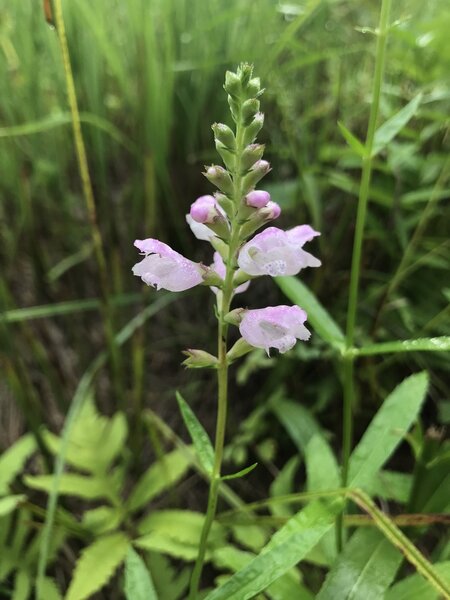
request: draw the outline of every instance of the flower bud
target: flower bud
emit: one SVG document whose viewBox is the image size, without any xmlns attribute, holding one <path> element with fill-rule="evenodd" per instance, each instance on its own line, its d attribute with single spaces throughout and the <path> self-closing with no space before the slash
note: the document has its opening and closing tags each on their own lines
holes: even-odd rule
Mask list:
<svg viewBox="0 0 450 600">
<path fill-rule="evenodd" d="M 198 349 L 188 349 L 182 353 L 188 357 L 188 358 L 184 360 L 182 364 L 188 368 L 217 368 L 218 364 L 218 358 L 205 351 Z"/>
<path fill-rule="evenodd" d="M 234 171 L 236 160 L 236 156 L 234 152 L 229 150 L 224 144 L 217 139 L 215 139 L 215 146 L 218 153 L 221 157 L 225 165 L 229 170 Z"/>
<path fill-rule="evenodd" d="M 221 142 L 226 148 L 230 150 L 234 150 L 236 146 L 235 136 L 233 132 L 227 125 L 219 123 L 212 124 L 212 129 L 214 133 L 215 139 Z"/>
<path fill-rule="evenodd" d="M 253 143 L 260 130 L 262 129 L 264 122 L 264 116 L 261 112 L 257 112 L 253 120 L 245 129 L 243 137 L 243 141 L 245 145 Z"/>
<path fill-rule="evenodd" d="M 259 212 L 262 217 L 266 220 L 273 220 L 279 217 L 281 213 L 281 209 L 279 205 L 275 202 L 269 201 L 265 207 L 261 208 Z"/>
<path fill-rule="evenodd" d="M 226 314 L 224 318 L 225 322 L 234 325 L 239 325 L 246 311 L 246 309 L 242 308 L 237 308 L 233 310 Z"/>
<path fill-rule="evenodd" d="M 226 71 L 224 89 L 230 96 L 235 97 L 239 96 L 241 89 L 241 79 L 237 74 L 230 71 Z"/>
<path fill-rule="evenodd" d="M 216 201 L 214 197 L 210 195 L 205 195 L 200 197 L 191 205 L 190 212 L 192 219 L 198 223 L 208 224 L 213 222 L 215 218 L 223 217 L 217 209 Z"/>
<path fill-rule="evenodd" d="M 261 84 L 260 79 L 261 78 L 257 77 L 256 78 L 252 78 L 249 82 L 246 89 L 246 94 L 248 98 L 255 97 L 256 97 L 260 94 L 261 88 Z"/>
<path fill-rule="evenodd" d="M 260 102 L 254 98 L 245 101 L 242 105 L 241 113 L 243 121 L 244 126 L 250 125 L 253 119 L 258 112 L 260 107 Z"/>
<path fill-rule="evenodd" d="M 213 165 L 207 168 L 204 174 L 209 181 L 218 187 L 218 189 L 227 195 L 231 196 L 233 193 L 233 183 L 230 174 L 222 166 Z"/>
<path fill-rule="evenodd" d="M 242 184 L 242 189 L 244 193 L 250 192 L 261 179 L 271 170 L 270 165 L 266 160 L 260 160 L 255 163 L 250 171 L 243 177 Z"/>
<path fill-rule="evenodd" d="M 223 194 L 216 192 L 214 195 L 215 198 L 220 207 L 221 207 L 227 216 L 231 218 L 234 215 L 235 209 L 234 203 L 228 198 Z"/>
<path fill-rule="evenodd" d="M 247 63 L 241 63 L 237 69 L 237 73 L 240 79 L 242 88 L 245 89 L 247 86 L 252 76 L 253 72 L 253 67 L 251 64 Z"/>
<path fill-rule="evenodd" d="M 227 353 L 227 358 L 229 363 L 231 363 L 243 356 L 254 350 L 254 346 L 250 345 L 244 338 L 240 338 Z"/>
<path fill-rule="evenodd" d="M 264 144 L 250 144 L 244 148 L 241 158 L 241 173 L 244 174 L 258 161 L 262 158 L 265 148 Z"/>
<path fill-rule="evenodd" d="M 253 190 L 246 195 L 245 200 L 247 205 L 254 208 L 260 209 L 264 207 L 269 203 L 270 199 L 270 195 L 267 191 L 259 190 Z"/>
</svg>

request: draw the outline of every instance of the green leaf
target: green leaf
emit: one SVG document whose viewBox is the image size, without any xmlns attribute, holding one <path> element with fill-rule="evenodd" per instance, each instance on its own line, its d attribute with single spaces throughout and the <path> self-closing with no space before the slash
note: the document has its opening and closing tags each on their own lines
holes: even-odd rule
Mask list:
<svg viewBox="0 0 450 600">
<path fill-rule="evenodd" d="M 375 133 L 372 153 L 372 157 L 379 153 L 403 128 L 416 113 L 422 100 L 422 93 L 419 93 L 404 107 L 379 127 Z"/>
<path fill-rule="evenodd" d="M 185 510 L 169 510 L 153 511 L 142 520 L 138 526 L 138 531 L 141 535 L 146 534 L 157 533 L 177 541 L 197 546 L 199 542 L 204 523 L 205 516 L 201 513 Z M 222 525 L 214 521 L 208 539 L 211 544 L 220 544 L 224 542 L 225 538 L 225 531 Z"/>
<path fill-rule="evenodd" d="M 150 573 L 141 557 L 130 547 L 126 558 L 125 567 L 125 580 L 124 587 L 125 595 L 127 600 L 158 600 L 157 596 Z"/>
<path fill-rule="evenodd" d="M 403 352 L 420 351 L 450 351 L 450 336 L 440 336 L 442 337 L 428 338 L 422 338 L 410 340 L 396 341 L 387 342 L 365 346 L 356 350 L 356 354 L 359 356 L 363 356 Z"/>
<path fill-rule="evenodd" d="M 314 435 L 320 434 L 320 428 L 316 421 L 308 410 L 300 404 L 290 400 L 282 398 L 277 394 L 269 400 L 270 407 L 284 427 L 297 447 L 301 455 L 304 455 L 308 444 Z"/>
<path fill-rule="evenodd" d="M 402 555 L 378 530 L 364 528 L 356 531 L 345 547 L 343 552 L 338 558 L 329 572 L 325 581 L 318 595 L 316 596 L 317 600 L 353 599 L 362 598 L 366 600 L 383 600 L 385 592 L 391 583 L 402 561 Z"/>
<path fill-rule="evenodd" d="M 62 475 L 59 481 L 59 494 L 71 495 L 87 499 L 111 498 L 111 490 L 106 479 L 91 477 L 68 473 Z M 52 490 L 54 483 L 54 475 L 30 476 L 24 476 L 24 481 L 29 487 L 47 492 L 48 493 Z"/>
<path fill-rule="evenodd" d="M 31 590 L 31 580 L 30 576 L 28 572 L 23 570 L 18 570 L 15 577 L 14 586 L 14 591 L 11 600 L 28 600 Z"/>
<path fill-rule="evenodd" d="M 347 129 L 343 123 L 338 121 L 338 126 L 342 135 L 351 148 L 362 158 L 366 155 L 366 150 L 364 144 L 353 134 Z"/>
<path fill-rule="evenodd" d="M 147 563 L 149 564 L 156 590 L 159 596 L 164 600 L 179 600 L 187 597 L 187 594 L 184 593 L 189 583 L 190 575 L 190 569 L 186 568 L 182 568 L 178 565 L 173 565 L 170 559 L 162 554 L 153 552 L 147 552 Z"/>
<path fill-rule="evenodd" d="M 267 542 L 270 533 L 265 529 L 257 525 L 245 525 L 231 525 L 233 536 L 236 541 L 245 548 L 247 548 L 255 552 L 259 552 L 260 550 Z"/>
<path fill-rule="evenodd" d="M 364 487 L 369 484 L 373 478 L 389 458 L 403 439 L 408 430 L 417 418 L 425 399 L 428 383 L 428 377 L 426 373 L 422 372 L 409 377 L 394 389 L 392 393 L 388 396 L 370 424 L 359 443 L 353 452 L 350 460 L 349 475 L 349 487 Z"/>
<path fill-rule="evenodd" d="M 36 444 L 32 435 L 28 434 L 23 436 L 5 451 L 0 457 L 0 494 L 3 495 L 8 493 L 10 484 L 22 470 L 26 461 L 36 448 Z"/>
<path fill-rule="evenodd" d="M 295 475 L 300 463 L 300 459 L 299 455 L 294 455 L 288 460 L 270 486 L 270 496 L 273 497 L 289 494 L 293 492 Z M 269 508 L 271 512 L 274 516 L 288 517 L 292 515 L 292 511 L 289 507 L 275 504 L 271 504 Z"/>
<path fill-rule="evenodd" d="M 179 392 L 177 390 L 176 396 L 183 420 L 188 430 L 190 435 L 200 462 L 202 466 L 208 474 L 211 474 L 213 470 L 214 460 L 214 450 L 208 435 L 199 421 Z"/>
<path fill-rule="evenodd" d="M 128 551 L 130 544 L 128 537 L 123 533 L 116 533 L 98 539 L 92 544 L 84 549 L 76 564 L 72 579 L 65 600 L 84 600 L 89 598 L 106 584 L 123 561 Z"/>
<path fill-rule="evenodd" d="M 257 467 L 258 463 L 255 463 L 233 474 L 227 475 L 221 477 L 222 480 L 230 480 L 243 477 L 252 471 Z"/>
<path fill-rule="evenodd" d="M 191 464 L 190 460 L 182 449 L 177 449 L 163 456 L 162 459 L 148 469 L 141 478 L 135 487 L 128 500 L 128 510 L 133 511 L 140 509 L 155 497 L 174 485 L 180 479 L 186 474 Z"/>
<path fill-rule="evenodd" d="M 385 595 L 383 600 L 439 600 L 440 596 L 427 580 L 423 579 L 420 574 L 414 574 L 395 584 Z M 450 588 L 450 561 L 443 562 L 434 564 L 433 567 L 442 578 L 447 581 Z"/>
<path fill-rule="evenodd" d="M 317 502 L 309 505 L 294 516 L 277 532 L 273 536 L 261 553 L 229 579 L 224 585 L 208 594 L 207 600 L 247 600 L 264 590 L 303 559 L 333 525 L 333 521 L 342 503 L 335 503 L 327 509 L 321 503 Z"/>
<path fill-rule="evenodd" d="M 0 499 L 0 518 L 14 511 L 18 505 L 26 499 L 26 495 L 12 495 Z"/>
<path fill-rule="evenodd" d="M 274 278 L 275 282 L 289 299 L 305 310 L 308 316 L 308 321 L 321 338 L 332 346 L 338 349 L 342 349 L 345 344 L 344 334 L 336 323 L 310 290 L 298 279 L 292 276 Z"/>
<path fill-rule="evenodd" d="M 319 491 L 328 490 L 340 487 L 340 471 L 335 457 L 329 444 L 321 434 L 314 434 L 305 446 L 305 458 L 307 477 L 307 491 Z"/>
<path fill-rule="evenodd" d="M 42 581 L 41 588 L 41 597 L 45 598 L 45 600 L 62 600 L 62 596 L 60 591 L 57 585 L 54 580 L 46 576 Z"/>
</svg>

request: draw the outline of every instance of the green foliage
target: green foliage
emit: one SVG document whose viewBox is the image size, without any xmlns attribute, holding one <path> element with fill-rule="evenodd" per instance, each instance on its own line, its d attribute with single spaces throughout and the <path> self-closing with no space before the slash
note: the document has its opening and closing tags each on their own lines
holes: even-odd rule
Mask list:
<svg viewBox="0 0 450 600">
<path fill-rule="evenodd" d="M 130 547 L 125 562 L 125 578 L 124 589 L 127 600 L 158 600 L 151 576 L 142 558 Z"/>
<path fill-rule="evenodd" d="M 122 533 L 115 533 L 97 539 L 94 543 L 84 549 L 76 564 L 70 585 L 66 596 L 66 600 L 85 600 L 105 585 L 126 557 L 130 547 L 130 542 L 127 536 Z"/>
<path fill-rule="evenodd" d="M 21 438 L 7 450 L 0 455 L 0 495 L 7 493 L 10 485 L 16 477 L 22 470 L 26 461 L 35 450 L 36 446 L 35 440 L 31 434 L 27 434 Z"/>
<path fill-rule="evenodd" d="M 208 435 L 199 421 L 179 392 L 176 392 L 177 401 L 185 424 L 188 430 L 194 445 L 200 463 L 208 474 L 212 473 L 214 461 L 214 450 Z"/>
</svg>

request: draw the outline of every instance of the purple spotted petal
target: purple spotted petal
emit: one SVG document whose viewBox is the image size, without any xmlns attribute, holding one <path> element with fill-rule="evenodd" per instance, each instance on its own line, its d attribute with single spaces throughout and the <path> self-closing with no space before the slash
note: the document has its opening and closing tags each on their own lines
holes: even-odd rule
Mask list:
<svg viewBox="0 0 450 600">
<path fill-rule="evenodd" d="M 310 338 L 310 333 L 304 324 L 307 318 L 306 312 L 297 306 L 288 306 L 283 305 L 278 306 L 246 311 L 239 326 L 240 332 L 243 338 L 251 345 L 258 348 L 264 348 L 268 354 L 270 348 L 277 348 L 281 353 L 285 353 L 293 347 L 298 339 L 306 341 Z"/>
<path fill-rule="evenodd" d="M 214 252 L 214 262 L 211 267 L 223 280 L 226 275 L 226 268 L 222 258 L 219 252 Z M 236 288 L 234 292 L 235 294 L 245 292 L 248 288 L 250 284 L 250 281 L 247 281 Z M 214 287 L 210 288 L 216 293 L 218 292 L 218 288 Z"/>
<path fill-rule="evenodd" d="M 242 247 L 238 259 L 239 267 L 245 272 L 253 276 L 266 275 L 274 276 L 295 275 L 302 269 L 306 267 L 317 267 L 322 263 L 316 258 L 302 249 L 303 244 L 307 241 L 306 237 L 314 238 L 313 230 L 296 231 L 297 227 L 287 232 L 275 227 L 269 227 L 257 235 Z"/>
<path fill-rule="evenodd" d="M 150 238 L 145 240 L 136 240 L 134 244 L 145 256 L 143 260 L 133 266 L 132 270 L 134 275 L 139 276 L 147 285 L 166 290 L 176 292 L 189 289 L 203 282 L 203 270 L 200 264 L 191 261 L 172 249 L 167 244 L 154 239 Z"/>
</svg>

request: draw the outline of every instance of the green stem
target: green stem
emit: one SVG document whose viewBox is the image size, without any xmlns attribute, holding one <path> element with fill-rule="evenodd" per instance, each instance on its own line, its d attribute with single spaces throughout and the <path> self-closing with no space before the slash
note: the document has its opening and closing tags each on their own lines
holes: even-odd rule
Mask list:
<svg viewBox="0 0 450 600">
<path fill-rule="evenodd" d="M 113 308 L 109 299 L 108 269 L 105 257 L 100 229 L 98 223 L 95 201 L 81 126 L 81 122 L 71 64 L 61 0 L 54 0 L 54 11 L 56 28 L 60 45 L 63 65 L 65 75 L 67 95 L 71 114 L 74 138 L 79 170 L 91 233 L 94 250 L 99 272 L 102 306 L 103 325 L 111 361 L 115 390 L 120 402 L 124 403 L 124 397 L 121 392 L 122 388 L 120 372 L 120 355 L 114 339 L 113 314 Z"/>
<path fill-rule="evenodd" d="M 365 145 L 365 154 L 362 164 L 362 170 L 358 202 L 356 226 L 353 248 L 346 330 L 346 349 L 352 348 L 354 343 L 361 265 L 362 249 L 372 170 L 372 153 L 380 102 L 382 82 L 385 63 L 386 48 L 391 0 L 382 0 L 376 51 L 374 79 L 372 93 L 372 98 L 367 135 Z M 343 435 L 342 486 L 347 487 L 349 463 L 352 446 L 352 410 L 354 399 L 353 357 L 349 353 L 345 358 L 343 374 Z M 343 520 L 341 515 L 337 521 L 337 541 L 338 549 L 342 549 L 343 533 Z"/>
<path fill-rule="evenodd" d="M 227 348 L 228 325 L 225 320 L 225 316 L 229 313 L 234 291 L 233 279 L 237 266 L 237 255 L 240 243 L 240 227 L 237 216 L 238 207 L 242 199 L 241 155 L 243 148 L 243 126 L 238 122 L 236 129 L 236 162 L 233 175 L 234 187 L 234 199 L 236 210 L 234 217 L 231 221 L 231 230 L 226 263 L 226 271 L 222 293 L 217 295 L 218 321 L 218 359 L 219 363 L 217 371 L 218 391 L 218 411 L 216 424 L 215 445 L 215 458 L 211 476 L 207 510 L 200 540 L 198 554 L 191 578 L 189 595 L 188 600 L 197 600 L 201 576 L 206 553 L 206 548 L 209 534 L 216 514 L 219 489 L 221 481 L 221 470 L 225 436 L 228 396 L 228 371 Z"/>
</svg>

